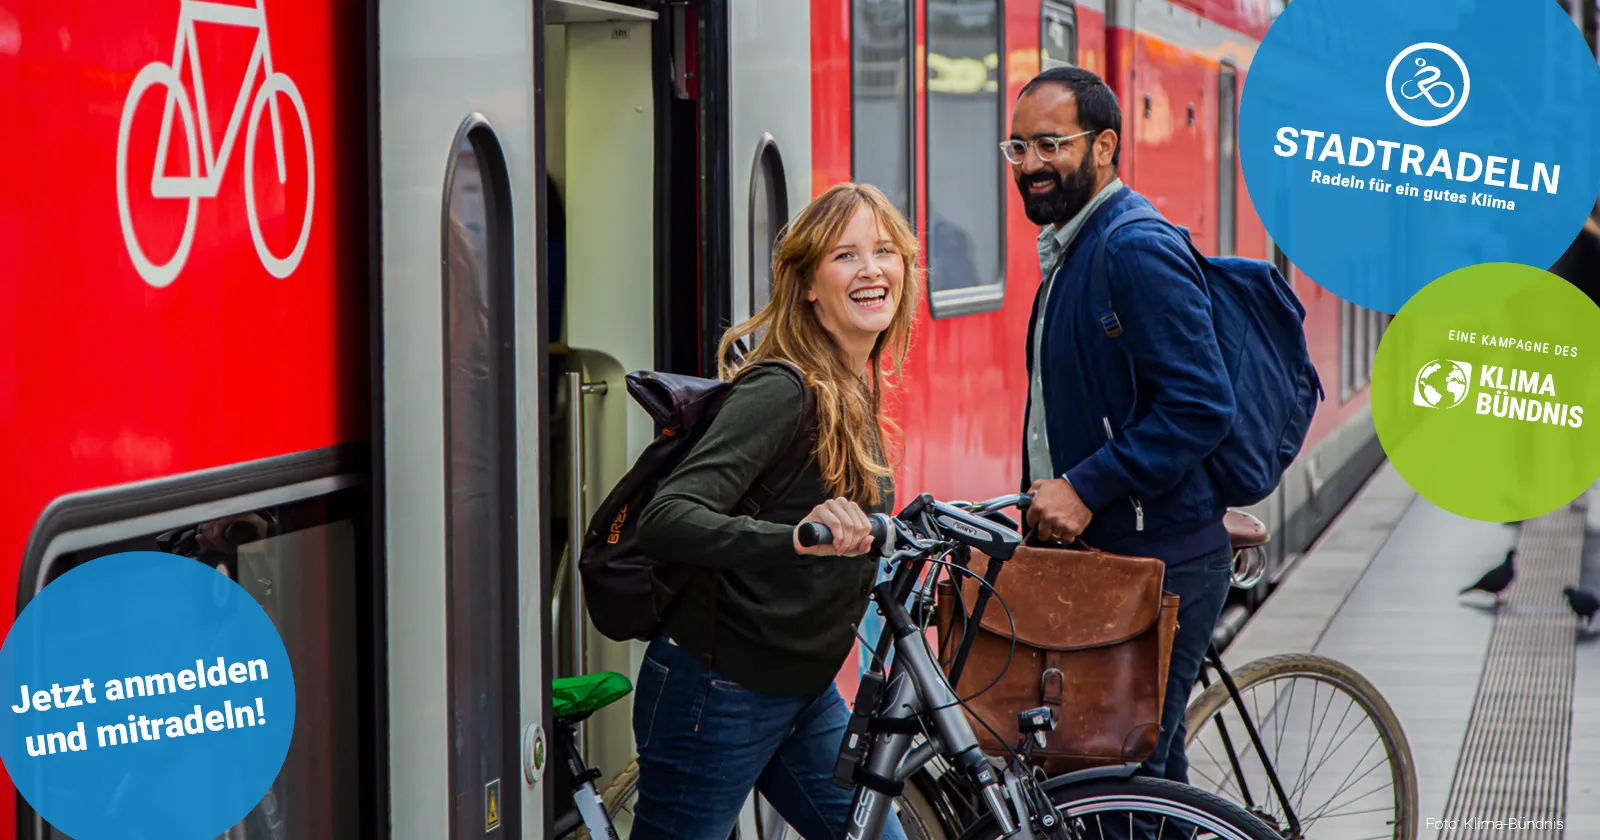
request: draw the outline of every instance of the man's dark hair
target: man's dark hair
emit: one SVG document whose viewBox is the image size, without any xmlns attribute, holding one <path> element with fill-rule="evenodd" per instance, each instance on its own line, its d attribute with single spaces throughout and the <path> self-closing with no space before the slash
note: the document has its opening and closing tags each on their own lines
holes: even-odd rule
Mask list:
<svg viewBox="0 0 1600 840">
<path fill-rule="evenodd" d="M 1088 70 L 1073 66 L 1059 66 L 1041 72 L 1026 84 L 1019 95 L 1019 99 L 1044 84 L 1058 84 L 1071 91 L 1077 104 L 1078 122 L 1083 130 L 1101 131 L 1110 130 L 1116 133 L 1117 141 L 1112 160 L 1113 169 L 1119 165 L 1122 134 L 1120 105 L 1115 94 L 1098 75 Z"/>
</svg>

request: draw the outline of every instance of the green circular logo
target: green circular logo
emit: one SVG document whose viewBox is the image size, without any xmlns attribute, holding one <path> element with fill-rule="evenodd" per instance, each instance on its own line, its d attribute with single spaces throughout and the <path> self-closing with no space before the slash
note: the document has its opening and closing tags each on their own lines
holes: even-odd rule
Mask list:
<svg viewBox="0 0 1600 840">
<path fill-rule="evenodd" d="M 1377 435 L 1394 467 L 1419 494 L 1452 513 L 1482 521 L 1506 522 L 1538 517 L 1574 500 L 1600 477 L 1600 308 L 1570 283 L 1543 270 L 1519 264 L 1489 263 L 1457 270 L 1430 283 L 1404 304 L 1389 326 L 1377 351 L 1371 385 L 1371 403 Z"/>
</svg>

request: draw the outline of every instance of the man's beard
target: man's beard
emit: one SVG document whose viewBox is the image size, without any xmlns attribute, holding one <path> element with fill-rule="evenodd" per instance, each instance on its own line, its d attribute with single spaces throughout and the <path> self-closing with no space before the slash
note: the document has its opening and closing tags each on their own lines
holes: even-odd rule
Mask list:
<svg viewBox="0 0 1600 840">
<path fill-rule="evenodd" d="M 1061 224 L 1071 219 L 1087 205 L 1094 193 L 1095 172 L 1092 158 L 1086 155 L 1080 166 L 1064 179 L 1054 168 L 1048 168 L 1031 175 L 1018 175 L 1017 182 L 1022 195 L 1026 214 L 1032 223 L 1040 226 Z M 1049 182 L 1054 188 L 1044 193 L 1033 193 L 1028 190 L 1029 182 Z"/>
</svg>

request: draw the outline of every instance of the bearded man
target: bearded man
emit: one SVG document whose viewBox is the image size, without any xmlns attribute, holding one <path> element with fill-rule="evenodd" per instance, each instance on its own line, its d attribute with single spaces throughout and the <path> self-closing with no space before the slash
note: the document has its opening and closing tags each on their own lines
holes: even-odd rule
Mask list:
<svg viewBox="0 0 1600 840">
<path fill-rule="evenodd" d="M 1202 462 L 1222 441 L 1232 425 L 1236 400 L 1218 347 L 1204 275 L 1179 231 L 1159 220 L 1133 222 L 1105 235 L 1118 216 L 1152 204 L 1119 179 L 1121 115 L 1117 97 L 1095 73 L 1062 66 L 1042 73 L 1026 86 L 1015 104 L 1011 138 L 1002 145 L 1030 220 L 1043 227 L 1038 242 L 1042 278 L 1028 334 L 1029 397 L 1025 416 L 1023 485 L 1035 496 L 1026 518 L 1042 540 L 1066 543 L 1078 538 L 1101 551 L 1161 559 L 1166 565 L 1164 588 L 1182 597 L 1157 748 L 1141 768 L 1140 774 L 1186 782 L 1188 765 L 1183 748 L 1185 706 L 1230 585 L 1232 558 L 1222 502 Z M 1102 242 L 1105 275 L 1123 333 L 1113 339 L 1102 324 L 1089 280 Z"/>
</svg>

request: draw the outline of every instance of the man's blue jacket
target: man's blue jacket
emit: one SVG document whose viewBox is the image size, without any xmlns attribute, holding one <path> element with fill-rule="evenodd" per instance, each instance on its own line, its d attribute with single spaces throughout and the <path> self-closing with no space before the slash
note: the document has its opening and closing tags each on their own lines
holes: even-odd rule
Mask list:
<svg viewBox="0 0 1600 840">
<path fill-rule="evenodd" d="M 1223 505 L 1201 462 L 1224 438 L 1232 423 L 1235 401 L 1214 332 L 1212 311 L 1202 271 L 1177 231 L 1157 222 L 1136 222 L 1117 230 L 1106 246 L 1109 288 L 1124 333 L 1114 340 L 1102 329 L 1090 288 L 1091 261 L 1110 221 L 1131 210 L 1152 205 L 1125 186 L 1098 207 L 1074 238 L 1051 285 L 1048 301 L 1036 300 L 1028 338 L 1028 370 L 1041 363 L 1047 434 L 1056 478 L 1065 476 L 1094 515 L 1082 538 L 1089 546 L 1116 553 L 1158 558 L 1172 565 L 1227 547 Z M 1044 329 L 1039 361 L 1033 358 L 1033 330 Z"/>
</svg>

